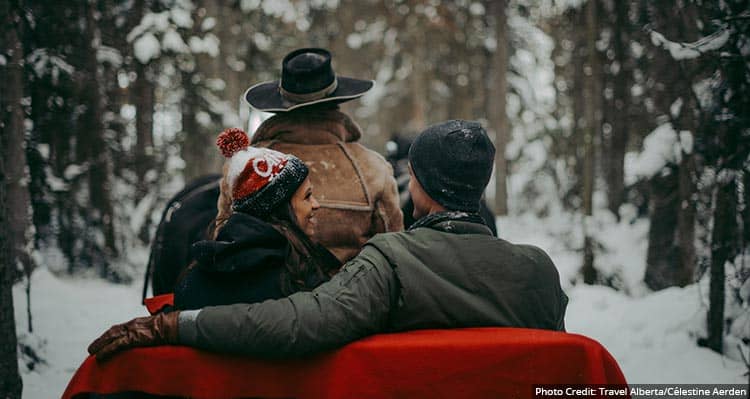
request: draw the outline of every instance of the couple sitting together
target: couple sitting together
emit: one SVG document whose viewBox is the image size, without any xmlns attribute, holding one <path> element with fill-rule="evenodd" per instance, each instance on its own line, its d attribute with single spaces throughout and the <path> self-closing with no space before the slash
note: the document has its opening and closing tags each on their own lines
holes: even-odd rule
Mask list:
<svg viewBox="0 0 750 399">
<path fill-rule="evenodd" d="M 167 344 L 186 345 L 213 351 L 271 357 L 300 356 L 335 348 L 371 334 L 429 328 L 447 328 L 493 326 L 523 327 L 564 331 L 564 319 L 567 297 L 562 290 L 556 268 L 544 251 L 533 246 L 513 244 L 495 237 L 477 213 L 481 196 L 490 179 L 496 150 L 482 126 L 474 121 L 452 120 L 428 127 L 414 140 L 408 155 L 410 179 L 408 188 L 413 201 L 415 223 L 405 231 L 394 231 L 401 227 L 401 213 L 379 197 L 396 197 L 395 184 L 372 171 L 356 171 L 357 177 L 370 176 L 361 185 L 365 197 L 378 196 L 381 203 L 368 208 L 368 223 L 377 225 L 376 231 L 391 231 L 369 237 L 350 220 L 326 218 L 332 223 L 319 223 L 315 212 L 322 211 L 311 176 L 343 173 L 334 167 L 309 166 L 293 155 L 254 144 L 241 129 L 226 129 L 216 142 L 226 161 L 214 239 L 193 244 L 196 261 L 184 272 L 175 289 L 175 311 L 137 319 L 112 327 L 89 346 L 89 352 L 101 360 L 127 348 Z M 281 81 L 250 87 L 245 98 L 257 109 L 314 119 L 314 114 L 336 112 L 336 104 L 359 97 L 372 86 L 372 82 L 334 76 L 328 51 L 319 49 L 301 49 L 284 58 Z M 344 238 L 361 246 L 360 250 L 332 245 L 320 236 L 348 236 Z M 376 180 L 383 181 L 376 192 L 367 188 Z M 383 158 L 373 161 L 379 168 Z M 301 80 L 307 85 L 294 87 Z"/>
</svg>

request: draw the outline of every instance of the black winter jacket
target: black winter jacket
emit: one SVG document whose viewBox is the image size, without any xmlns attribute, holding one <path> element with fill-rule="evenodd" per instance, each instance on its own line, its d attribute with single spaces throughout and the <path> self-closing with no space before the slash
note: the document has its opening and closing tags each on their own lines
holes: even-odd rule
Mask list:
<svg viewBox="0 0 750 399">
<path fill-rule="evenodd" d="M 218 235 L 216 240 L 200 241 L 192 245 L 192 252 L 197 263 L 175 287 L 175 307 L 182 310 L 202 308 L 206 306 L 225 305 L 239 303 L 251 303 L 284 297 L 292 293 L 283 291 L 281 282 L 285 271 L 284 260 L 290 244 L 286 238 L 271 225 L 255 217 L 241 213 L 234 213 L 229 219 Z M 325 274 L 311 273 L 305 277 L 305 286 L 314 287 L 329 279 Z M 330 264 L 339 264 L 337 259 L 329 252 L 320 246 L 317 252 Z"/>
</svg>

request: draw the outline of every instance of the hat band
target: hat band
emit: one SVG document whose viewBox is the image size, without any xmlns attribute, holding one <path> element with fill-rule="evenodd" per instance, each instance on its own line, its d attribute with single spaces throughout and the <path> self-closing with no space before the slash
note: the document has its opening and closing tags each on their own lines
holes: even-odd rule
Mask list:
<svg viewBox="0 0 750 399">
<path fill-rule="evenodd" d="M 279 86 L 279 90 L 281 94 L 285 99 L 298 103 L 308 102 L 324 98 L 336 90 L 338 85 L 338 82 L 335 76 L 333 82 L 328 86 L 318 91 L 310 93 L 300 94 L 290 92 L 284 89 L 280 80 Z"/>
</svg>

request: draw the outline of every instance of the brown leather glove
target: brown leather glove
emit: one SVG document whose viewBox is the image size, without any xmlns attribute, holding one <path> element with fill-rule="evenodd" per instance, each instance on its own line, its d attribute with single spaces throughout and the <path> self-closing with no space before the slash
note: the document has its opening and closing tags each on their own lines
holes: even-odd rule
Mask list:
<svg viewBox="0 0 750 399">
<path fill-rule="evenodd" d="M 176 344 L 178 340 L 178 319 L 179 311 L 169 313 L 161 313 L 155 316 L 137 318 L 125 323 L 113 326 L 88 346 L 88 352 L 99 360 L 104 360 L 116 353 L 133 347 L 154 346 L 168 344 Z"/>
</svg>

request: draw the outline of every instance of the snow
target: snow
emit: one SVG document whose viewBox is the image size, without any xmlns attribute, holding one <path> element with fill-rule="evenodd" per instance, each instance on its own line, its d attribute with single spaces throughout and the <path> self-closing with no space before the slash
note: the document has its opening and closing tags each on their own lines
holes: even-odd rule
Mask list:
<svg viewBox="0 0 750 399">
<path fill-rule="evenodd" d="M 642 177 L 649 178 L 660 172 L 663 168 L 669 164 L 678 164 L 682 158 L 682 153 L 691 153 L 693 148 L 693 135 L 688 131 L 682 131 L 678 134 L 674 129 L 670 123 L 664 123 L 653 130 L 644 140 L 643 149 L 633 164 L 634 169 L 633 174 Z"/>
<path fill-rule="evenodd" d="M 219 47 L 220 41 L 218 37 L 210 33 L 201 38 L 196 36 L 191 36 L 188 41 L 191 51 L 195 53 L 206 53 L 212 57 L 216 57 L 219 53 Z"/>
<path fill-rule="evenodd" d="M 693 136 L 691 132 L 686 130 L 679 131 L 679 139 L 681 148 L 684 153 L 688 154 L 692 153 L 693 149 L 694 140 Z"/>
<path fill-rule="evenodd" d="M 681 97 L 679 97 L 671 104 L 670 109 L 670 113 L 673 118 L 677 118 L 680 114 L 681 109 L 683 104 L 683 101 Z"/>
<path fill-rule="evenodd" d="M 358 33 L 355 32 L 348 35 L 346 41 L 349 48 L 354 49 L 359 49 L 362 45 L 362 35 Z"/>
<path fill-rule="evenodd" d="M 69 181 L 74 179 L 80 175 L 81 173 L 85 172 L 87 168 L 77 164 L 71 164 L 67 166 L 66 167 L 63 174 L 64 178 Z"/>
<path fill-rule="evenodd" d="M 150 192 L 139 201 L 135 208 L 129 214 L 129 223 L 131 231 L 137 234 L 141 229 L 144 223 L 150 215 L 151 210 L 158 198 L 156 196 L 154 192 Z M 150 179 L 143 179 L 147 181 Z"/>
<path fill-rule="evenodd" d="M 474 2 L 470 5 L 469 9 L 470 13 L 475 16 L 485 15 L 485 10 L 484 5 L 478 2 Z"/>
<path fill-rule="evenodd" d="M 121 66 L 123 60 L 122 56 L 118 50 L 114 48 L 102 45 L 98 47 L 96 56 L 98 62 L 106 62 L 117 68 Z"/>
<path fill-rule="evenodd" d="M 201 126 L 206 127 L 210 127 L 211 125 L 211 118 L 210 114 L 204 111 L 200 111 L 196 114 L 195 118 L 196 120 Z"/>
<path fill-rule="evenodd" d="M 28 342 L 46 342 L 45 346 L 35 348 L 47 364 L 38 366 L 32 371 L 28 371 L 24 365 L 20 365 L 23 375 L 23 398 L 31 399 L 60 397 L 72 375 L 87 355 L 85 349 L 88 344 L 109 326 L 146 313 L 140 303 L 139 283 L 128 286 L 115 285 L 98 279 L 77 279 L 56 277 L 43 266 L 34 272 L 32 279 L 32 313 L 35 339 L 31 338 L 27 332 L 26 305 L 23 283 L 16 285 L 13 291 L 17 329 L 21 340 Z"/>
<path fill-rule="evenodd" d="M 500 236 L 512 242 L 536 245 L 546 250 L 559 269 L 563 286 L 570 299 L 566 320 L 567 331 L 592 337 L 603 344 L 617 360 L 629 383 L 725 383 L 746 384 L 745 366 L 741 363 L 695 345 L 696 336 L 703 328 L 706 311 L 706 281 L 683 288 L 672 288 L 653 293 L 644 289 L 638 292 L 644 269 L 648 224 L 645 220 L 614 222 L 611 217 L 595 214 L 588 223 L 605 249 L 597 264 L 619 264 L 625 286 L 631 295 L 602 286 L 589 286 L 573 283 L 581 262 L 581 253 L 568 248 L 581 238 L 580 233 L 570 234 L 570 226 L 581 221 L 574 216 L 559 213 L 545 219 L 524 215 L 497 218 Z M 25 358 L 20 361 L 24 382 L 24 399 L 59 397 L 77 368 L 85 358 L 87 345 L 109 326 L 147 314 L 140 304 L 142 281 L 138 279 L 129 285 L 118 285 L 87 277 L 57 277 L 49 269 L 61 270 L 65 258 L 39 254 L 41 267 L 32 275 L 32 309 L 34 334 L 27 333 L 25 286 L 22 281 L 13 288 L 17 328 L 21 342 L 34 348 L 46 363 L 29 370 L 25 367 Z M 133 249 L 140 268 L 137 273 L 141 276 L 147 260 L 146 248 Z"/>
<path fill-rule="evenodd" d="M 359 31 L 350 33 L 346 38 L 346 42 L 349 48 L 355 49 L 359 49 L 365 45 L 371 43 L 378 43 L 388 39 L 386 36 L 386 31 L 388 28 L 387 24 L 383 21 L 377 21 L 367 24 L 360 20 L 361 23 L 355 24 L 362 28 L 357 30 Z"/>
<path fill-rule="evenodd" d="M 667 39 L 660 33 L 652 30 L 650 36 L 653 44 L 664 48 L 669 51 L 673 59 L 678 60 L 694 59 L 707 52 L 719 49 L 725 45 L 729 38 L 731 33 L 729 29 L 725 28 L 692 43 L 683 43 L 673 42 Z"/>
<path fill-rule="evenodd" d="M 177 31 L 173 29 L 168 29 L 165 33 L 162 39 L 162 49 L 166 51 L 172 51 L 176 53 L 184 53 L 190 50 L 180 35 Z"/>
<path fill-rule="evenodd" d="M 128 42 L 132 42 L 137 38 L 148 32 L 164 32 L 169 26 L 169 13 L 165 11 L 160 13 L 148 13 L 143 16 L 139 25 L 132 29 L 126 38 Z"/>
<path fill-rule="evenodd" d="M 281 18 L 282 22 L 289 23 L 294 22 L 297 18 L 299 14 L 293 3 L 289 0 L 264 0 L 262 3 L 262 10 L 267 15 Z"/>
<path fill-rule="evenodd" d="M 240 7 L 243 12 L 248 12 L 252 11 L 256 9 L 260 6 L 261 2 L 261 0 L 241 0 L 240 3 Z"/>
<path fill-rule="evenodd" d="M 497 39 L 493 37 L 488 37 L 484 39 L 483 43 L 485 48 L 489 51 L 494 52 L 497 48 Z"/>
<path fill-rule="evenodd" d="M 271 39 L 266 35 L 261 32 L 256 32 L 253 36 L 253 40 L 257 48 L 262 51 L 266 51 L 270 49 L 272 45 Z"/>
<path fill-rule="evenodd" d="M 712 106 L 713 100 L 713 92 L 715 89 L 714 84 L 716 83 L 715 78 L 711 77 L 712 78 L 707 78 L 697 82 L 692 87 L 696 97 L 698 100 L 702 109 L 707 109 Z"/>
<path fill-rule="evenodd" d="M 72 75 L 75 70 L 73 66 L 67 63 L 64 59 L 54 55 L 50 56 L 47 51 L 47 49 L 42 48 L 34 50 L 28 57 L 28 60 L 32 65 L 36 75 L 39 76 L 43 76 L 47 73 L 49 73 L 56 78 L 61 71 L 68 75 Z"/>
<path fill-rule="evenodd" d="M 695 338 L 690 329 L 705 320 L 705 307 L 700 300 L 700 293 L 696 284 L 685 288 L 671 288 L 640 298 L 630 298 L 609 288 L 598 286 L 578 286 L 568 291 L 570 298 L 566 326 L 569 332 L 581 333 L 593 337 L 603 344 L 617 360 L 629 383 L 644 383 L 741 384 L 746 383 L 745 368 L 741 363 L 718 355 L 708 349 L 696 347 Z"/>
<path fill-rule="evenodd" d="M 50 155 L 50 145 L 46 143 L 41 143 L 36 145 L 36 149 L 40 152 L 39 153 L 44 160 L 48 160 Z"/>
<path fill-rule="evenodd" d="M 205 31 L 209 31 L 215 27 L 217 22 L 215 18 L 213 17 L 208 17 L 202 22 L 201 26 L 201 30 Z"/>
<path fill-rule="evenodd" d="M 312 0 L 312 6 L 316 8 L 323 8 L 334 9 L 338 7 L 340 1 L 338 0 Z"/>
<path fill-rule="evenodd" d="M 301 32 L 305 32 L 309 30 L 311 26 L 311 22 L 306 18 L 301 17 L 297 19 L 295 24 L 297 29 Z"/>
<path fill-rule="evenodd" d="M 188 29 L 193 26 L 193 21 L 191 15 L 191 11 L 193 7 L 191 3 L 186 0 L 179 1 L 181 7 L 175 7 L 170 10 L 170 19 L 179 27 Z"/>
<path fill-rule="evenodd" d="M 140 37 L 133 43 L 135 57 L 143 64 L 148 63 L 152 59 L 158 58 L 160 54 L 160 44 L 158 39 L 151 33 L 146 33 Z"/>
</svg>

